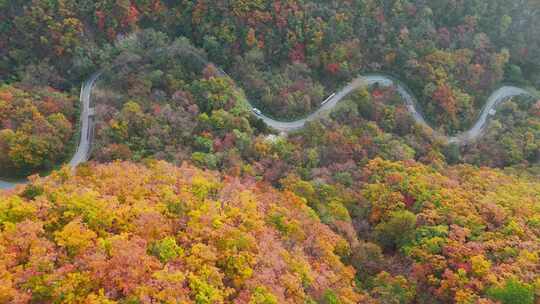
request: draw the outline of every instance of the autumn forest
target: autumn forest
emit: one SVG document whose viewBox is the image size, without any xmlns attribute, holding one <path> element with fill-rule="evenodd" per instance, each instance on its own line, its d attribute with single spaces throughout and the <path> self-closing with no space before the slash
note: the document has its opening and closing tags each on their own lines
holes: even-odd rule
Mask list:
<svg viewBox="0 0 540 304">
<path fill-rule="evenodd" d="M 271 0 L 0 0 L 0 303 L 109 304 L 191 303 L 202 304 L 318 304 L 540 304 L 540 2 L 536 0 Z"/>
</svg>

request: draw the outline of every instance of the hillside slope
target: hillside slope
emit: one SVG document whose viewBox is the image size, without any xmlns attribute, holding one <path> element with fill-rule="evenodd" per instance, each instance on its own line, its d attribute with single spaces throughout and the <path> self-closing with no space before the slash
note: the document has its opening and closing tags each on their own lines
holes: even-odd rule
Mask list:
<svg viewBox="0 0 540 304">
<path fill-rule="evenodd" d="M 233 178 L 222 179 L 216 174 L 189 167 L 176 168 L 161 161 L 146 166 L 123 163 L 79 168 L 77 176 L 70 176 L 69 171 L 60 171 L 0 198 L 0 303 L 118 303 L 266 303 L 310 303 L 333 299 L 342 303 L 357 303 L 365 298 L 354 291 L 354 269 L 343 264 L 337 254 L 345 254 L 348 249 L 347 243 L 319 221 L 317 217 L 301 199 L 289 192 L 281 192 L 256 184 L 244 184 Z"/>
</svg>

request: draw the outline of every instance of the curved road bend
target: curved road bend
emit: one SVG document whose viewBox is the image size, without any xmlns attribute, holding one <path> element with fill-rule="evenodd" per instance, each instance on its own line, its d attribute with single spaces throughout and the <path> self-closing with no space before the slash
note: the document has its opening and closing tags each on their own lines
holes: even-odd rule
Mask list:
<svg viewBox="0 0 540 304">
<path fill-rule="evenodd" d="M 323 105 L 318 109 L 305 118 L 290 122 L 278 121 L 262 114 L 258 116 L 269 126 L 277 130 L 285 133 L 301 129 L 307 122 L 319 118 L 321 114 L 330 110 L 340 101 L 353 91 L 361 87 L 377 85 L 385 87 L 395 86 L 399 95 L 401 96 L 408 110 L 411 114 L 415 122 L 429 129 L 438 137 L 450 143 L 459 144 L 465 144 L 478 138 L 481 136 L 489 119 L 490 111 L 504 101 L 512 97 L 523 95 L 532 95 L 528 92 L 518 87 L 506 86 L 501 87 L 491 94 L 480 114 L 478 119 L 471 129 L 450 137 L 434 130 L 427 122 L 417 107 L 417 102 L 415 97 L 409 93 L 408 89 L 398 82 L 394 81 L 391 77 L 380 74 L 376 75 L 360 76 L 352 81 L 338 92 Z M 81 116 L 81 133 L 80 140 L 77 150 L 69 164 L 73 168 L 83 162 L 87 161 L 89 156 L 93 127 L 91 120 L 94 113 L 94 109 L 90 107 L 90 95 L 96 81 L 99 77 L 101 73 L 95 73 L 86 81 L 82 85 L 80 98 L 82 107 Z M 24 182 L 9 182 L 0 180 L 0 189 L 5 189 L 12 188 Z M 223 76 L 228 76 L 224 71 L 218 68 L 219 73 Z M 255 107 L 250 103 L 251 109 Z"/>
<path fill-rule="evenodd" d="M 90 152 L 91 142 L 91 138 L 93 127 L 91 120 L 94 114 L 94 108 L 90 108 L 90 96 L 96 81 L 99 77 L 101 73 L 94 73 L 84 82 L 81 88 L 80 99 L 81 104 L 80 127 L 81 132 L 78 146 L 76 151 L 69 163 L 70 167 L 74 168 L 80 164 L 88 160 Z M 0 189 L 9 189 L 26 182 L 25 180 L 13 181 L 8 181 L 0 180 Z"/>
<path fill-rule="evenodd" d="M 478 119 L 471 129 L 468 130 L 451 137 L 441 134 L 433 129 L 427 122 L 417 107 L 417 101 L 415 97 L 410 94 L 408 89 L 398 82 L 394 81 L 391 77 L 383 75 L 370 75 L 366 76 L 360 76 L 352 81 L 345 87 L 339 91 L 322 106 L 306 118 L 290 122 L 277 121 L 262 114 L 258 116 L 268 125 L 281 132 L 288 132 L 300 129 L 304 126 L 306 122 L 311 121 L 319 117 L 322 113 L 332 109 L 340 101 L 353 91 L 361 87 L 377 85 L 385 87 L 395 86 L 398 93 L 403 100 L 408 110 L 415 122 L 431 130 L 437 136 L 450 143 L 463 144 L 474 140 L 480 137 L 488 121 L 490 111 L 504 101 L 516 96 L 523 95 L 532 95 L 528 92 L 520 88 L 509 86 L 505 86 L 501 87 L 491 94 L 480 114 Z M 249 105 L 253 108 L 253 104 Z"/>
<path fill-rule="evenodd" d="M 81 103 L 81 131 L 79 143 L 76 151 L 69 163 L 69 166 L 73 168 L 86 161 L 89 159 L 90 150 L 91 146 L 91 135 L 93 127 L 90 120 L 91 120 L 94 114 L 94 108 L 90 108 L 90 98 L 92 90 L 96 82 L 100 75 L 100 73 L 93 73 L 90 77 L 83 85 L 81 89 L 81 93 L 80 97 Z"/>
</svg>

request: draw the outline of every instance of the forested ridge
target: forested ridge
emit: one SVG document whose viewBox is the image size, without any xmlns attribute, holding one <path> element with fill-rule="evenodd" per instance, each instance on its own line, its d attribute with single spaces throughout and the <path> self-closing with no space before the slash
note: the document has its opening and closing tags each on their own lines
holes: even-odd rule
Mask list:
<svg viewBox="0 0 540 304">
<path fill-rule="evenodd" d="M 144 164 L 116 163 L 105 165 L 82 165 L 74 174 L 66 168 L 44 179 L 33 179 L 28 185 L 1 195 L 0 202 L 0 266 L 0 300 L 6 303 L 368 303 L 533 303 L 539 290 L 538 263 L 540 185 L 537 181 L 514 177 L 495 170 L 458 166 L 439 171 L 414 161 L 394 162 L 375 158 L 358 173 L 363 181 L 357 192 L 318 182 L 306 182 L 293 175 L 283 180 L 283 191 L 249 177 L 235 177 L 185 166 L 178 168 L 164 162 L 148 161 Z"/>
<path fill-rule="evenodd" d="M 50 169 L 54 167 L 58 161 L 64 160 L 71 151 L 73 146 L 74 127 L 78 116 L 76 112 L 75 99 L 53 88 L 49 87 L 18 85 L 5 85 L 0 86 L 0 119 L 2 126 L 0 132 L 0 144 L 2 153 L 0 157 L 0 167 L 2 171 L 0 177 L 6 177 L 11 175 L 24 176 L 33 173 L 37 170 Z"/>
<path fill-rule="evenodd" d="M 460 129 L 471 121 L 482 101 L 480 97 L 502 80 L 538 84 L 538 14 L 540 7 L 536 1 L 431 1 L 427 3 L 420 1 L 234 1 L 228 2 L 198 1 L 76 1 L 4 1 L 2 5 L 2 19 L 7 21 L 2 25 L 2 71 L 20 71 L 18 77 L 42 78 L 60 85 L 91 71 L 100 63 L 100 46 L 136 29 L 149 27 L 168 33 L 171 37 L 186 36 L 197 46 L 204 48 L 212 61 L 231 71 L 253 99 L 260 100 L 261 108 L 278 116 L 296 115 L 308 112 L 317 105 L 325 91 L 362 71 L 382 71 L 392 72 L 406 79 L 427 109 L 428 118 L 451 130 Z M 32 71 L 44 74 L 34 76 Z"/>
<path fill-rule="evenodd" d="M 538 1 L 361 0 L 339 1 L 295 0 L 253 1 L 73 0 L 0 0 L 0 177 L 21 177 L 40 172 L 48 177 L 30 176 L 28 183 L 0 193 L 0 303 L 263 303 L 389 303 L 532 304 L 540 301 L 540 102 L 535 94 L 540 87 L 540 5 Z M 490 92 L 504 84 L 517 85 L 533 94 L 510 98 L 492 111 L 483 136 L 465 145 L 450 144 L 414 120 L 396 87 L 373 86 L 357 88 L 329 112 L 294 132 L 279 135 L 254 114 L 247 100 L 274 119 L 293 120 L 313 112 L 330 93 L 336 92 L 359 74 L 391 74 L 410 88 L 429 124 L 445 135 L 470 129 Z M 89 162 L 75 168 L 61 167 L 73 152 L 79 139 L 81 107 L 77 99 L 83 81 L 98 71 L 100 75 L 90 92 L 92 146 Z"/>
</svg>

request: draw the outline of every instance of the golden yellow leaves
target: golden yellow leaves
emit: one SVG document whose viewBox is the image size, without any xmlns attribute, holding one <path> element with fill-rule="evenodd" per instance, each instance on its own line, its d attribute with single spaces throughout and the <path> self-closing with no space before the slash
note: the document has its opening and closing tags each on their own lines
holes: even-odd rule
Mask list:
<svg viewBox="0 0 540 304">
<path fill-rule="evenodd" d="M 93 231 L 89 229 L 82 223 L 80 218 L 78 218 L 65 225 L 63 229 L 54 233 L 56 243 L 60 246 L 66 248 L 68 254 L 73 256 L 79 252 L 84 250 L 93 245 L 93 242 L 96 240 L 97 234 Z"/>
</svg>

